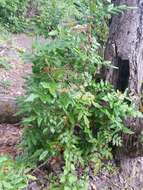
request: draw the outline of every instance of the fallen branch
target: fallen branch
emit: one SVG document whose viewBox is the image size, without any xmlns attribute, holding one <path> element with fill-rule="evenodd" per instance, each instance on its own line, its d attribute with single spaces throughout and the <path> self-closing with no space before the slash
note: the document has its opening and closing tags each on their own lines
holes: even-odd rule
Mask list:
<svg viewBox="0 0 143 190">
<path fill-rule="evenodd" d="M 18 110 L 18 106 L 17 103 L 16 98 L 11 97 L 3 95 L 0 95 L 0 123 L 7 123 L 11 124 L 19 122 L 21 119 L 20 117 L 15 115 L 16 114 Z"/>
</svg>

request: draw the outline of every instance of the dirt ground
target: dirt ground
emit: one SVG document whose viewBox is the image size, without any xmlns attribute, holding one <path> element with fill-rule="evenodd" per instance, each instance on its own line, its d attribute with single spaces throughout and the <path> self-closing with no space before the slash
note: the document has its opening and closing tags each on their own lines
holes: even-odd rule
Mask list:
<svg viewBox="0 0 143 190">
<path fill-rule="evenodd" d="M 23 60 L 23 55 L 31 52 L 32 50 L 32 45 L 35 39 L 34 37 L 26 35 L 27 34 L 17 34 L 13 35 L 9 35 L 3 39 L 0 39 L 0 96 L 7 97 L 5 96 L 14 97 L 20 96 L 24 94 L 24 81 L 25 83 L 24 77 L 28 76 L 31 72 L 31 64 L 29 63 L 25 63 L 24 58 Z M 21 136 L 21 132 L 20 125 L 18 124 L 13 125 L 9 124 L 0 124 L 0 155 L 5 154 L 9 154 L 13 156 L 14 157 L 17 153 L 18 155 L 18 150 L 17 145 L 19 141 Z"/>
<path fill-rule="evenodd" d="M 40 38 L 24 34 L 13 34 L 8 37 L 8 39 L 2 41 L 2 43 L 0 40 L 0 95 L 8 95 L 14 97 L 19 96 L 24 94 L 24 77 L 27 77 L 31 72 L 31 65 L 24 57 L 29 54 L 32 53 L 32 46 L 35 41 L 39 41 L 43 43 L 45 42 L 44 38 L 40 37 Z"/>
<path fill-rule="evenodd" d="M 0 155 L 6 154 L 11 155 L 14 157 L 18 154 L 19 154 L 19 150 L 20 151 L 18 147 L 17 146 L 20 140 L 21 134 L 21 130 L 19 125 L 18 124 L 14 125 L 6 124 L 0 124 Z"/>
<path fill-rule="evenodd" d="M 22 35 L 15 35 L 11 36 L 8 40 L 3 42 L 3 44 L 0 44 L 1 46 L 0 53 L 0 57 L 4 63 L 3 64 L 2 66 L 0 63 L 0 94 L 6 95 L 13 96 L 13 97 L 22 95 L 24 93 L 24 89 L 23 87 L 24 83 L 24 79 L 23 77 L 28 75 L 31 71 L 31 64 L 29 63 L 24 63 L 24 61 L 22 57 L 23 55 L 23 53 L 29 53 L 31 50 L 32 44 L 34 39 L 31 37 L 24 34 L 20 34 Z"/>
</svg>

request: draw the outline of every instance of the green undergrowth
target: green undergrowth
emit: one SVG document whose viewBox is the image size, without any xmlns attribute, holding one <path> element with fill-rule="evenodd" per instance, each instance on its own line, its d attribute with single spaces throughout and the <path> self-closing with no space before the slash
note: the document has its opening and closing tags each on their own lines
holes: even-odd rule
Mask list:
<svg viewBox="0 0 143 190">
<path fill-rule="evenodd" d="M 65 162 L 58 180 L 52 180 L 51 189 L 72 190 L 88 190 L 88 177 L 89 167 L 92 166 L 96 175 L 104 165 L 104 162 L 113 158 L 112 150 L 123 145 L 122 134 L 132 134 L 132 132 L 124 123 L 125 118 L 130 117 L 137 117 L 142 116 L 136 110 L 134 106 L 128 105 L 128 101 L 131 101 L 127 95 L 115 90 L 111 85 L 101 79 L 97 81 L 96 77 L 103 65 L 109 67 L 110 63 L 104 59 L 100 50 L 104 45 L 107 35 L 105 31 L 108 26 L 107 21 L 111 18 L 111 14 L 118 13 L 125 10 L 125 6 L 116 7 L 108 0 L 102 2 L 98 0 L 89 1 L 87 0 L 81 0 L 77 2 L 73 1 L 65 1 L 69 8 L 65 9 L 64 17 L 60 18 L 64 11 L 58 5 L 58 1 L 52 1 L 55 3 L 54 12 L 50 7 L 51 15 L 56 12 L 57 17 L 52 17 L 56 24 L 50 27 L 50 41 L 45 45 L 38 44 L 33 51 L 31 59 L 33 65 L 32 70 L 32 74 L 27 81 L 27 91 L 26 96 L 21 103 L 21 110 L 19 114 L 25 115 L 23 120 L 24 130 L 23 139 L 22 143 L 24 148 L 24 157 L 30 161 L 36 163 L 48 161 L 49 159 L 62 160 Z M 81 175 L 78 177 L 78 168 L 81 168 Z M 55 11 L 59 7 L 59 14 Z M 38 28 L 43 30 L 40 24 Z M 45 9 L 44 13 L 49 14 Z M 104 32 L 103 29 L 104 25 L 106 26 Z M 50 19 L 46 21 L 50 24 Z"/>
<path fill-rule="evenodd" d="M 28 185 L 29 180 L 33 180 L 35 179 L 32 175 L 28 174 L 29 170 L 24 168 L 26 166 L 21 163 L 13 160 L 11 157 L 7 156 L 0 156 L 0 189 L 3 190 L 21 190 L 27 187 Z"/>
<path fill-rule="evenodd" d="M 40 35 L 44 35 L 45 37 L 49 37 L 51 31 L 56 30 L 61 25 L 66 26 L 64 25 L 75 26 L 75 19 L 78 19 L 78 24 L 85 23 L 89 20 L 88 16 L 90 11 L 87 7 L 90 2 L 83 0 L 77 0 L 79 1 L 71 0 L 73 1 L 67 0 L 59 0 L 61 1 L 53 0 L 11 0 L 13 1 L 5 0 L 0 0 L 0 24 L 4 27 L 10 32 L 15 33 L 25 32 L 32 33 Z M 97 0 L 97 2 L 91 1 L 92 7 L 90 8 L 96 9 L 96 18 L 93 14 L 94 20 L 94 25 L 96 21 L 96 34 L 101 38 L 101 42 L 105 42 L 108 31 L 108 19 L 110 16 L 111 11 L 113 14 L 119 12 L 124 9 L 125 11 L 126 6 L 121 6 L 117 9 L 113 9 L 113 4 L 111 4 L 110 0 L 101 1 Z M 107 18 L 97 23 L 97 20 L 104 16 Z M 102 10 L 103 4 L 109 6 Z M 85 17 L 80 13 L 85 13 Z M 108 11 L 108 15 L 106 14 Z M 73 14 L 74 11 L 74 16 Z"/>
<path fill-rule="evenodd" d="M 11 32 L 19 32 L 23 31 L 26 27 L 26 14 L 28 2 L 28 0 L 11 0 L 13 1 L 5 0 L 1 0 L 0 3 L 0 22 L 5 28 Z"/>
<path fill-rule="evenodd" d="M 28 94 L 22 105 L 22 112 L 25 116 L 23 123 L 25 126 L 25 130 L 23 138 L 24 147 L 25 152 L 32 161 L 44 161 L 51 157 L 62 157 L 65 162 L 64 171 L 60 179 L 61 189 L 71 188 L 74 186 L 78 189 L 84 189 L 84 182 L 88 178 L 87 171 L 91 162 L 93 166 L 96 174 L 102 166 L 104 160 L 112 159 L 112 148 L 122 146 L 122 134 L 132 134 L 131 130 L 124 125 L 124 119 L 131 116 L 136 117 L 138 114 L 133 107 L 130 107 L 126 101 L 126 95 L 115 91 L 110 84 L 102 81 L 98 84 L 94 79 L 97 64 L 105 63 L 102 59 L 96 55 L 96 45 L 94 44 L 91 49 L 80 49 L 81 42 L 78 35 L 76 36 L 68 34 L 68 39 L 65 35 L 48 44 L 41 49 L 36 51 L 33 60 L 33 74 L 28 82 L 29 86 L 27 93 Z M 77 186 L 76 169 L 80 164 L 83 169 L 84 173 Z M 88 43 L 85 38 L 84 48 Z"/>
<path fill-rule="evenodd" d="M 0 38 L 0 43 L 1 45 L 5 42 L 10 38 L 10 34 L 2 24 L 0 22 L 0 35 L 1 33 Z"/>
</svg>

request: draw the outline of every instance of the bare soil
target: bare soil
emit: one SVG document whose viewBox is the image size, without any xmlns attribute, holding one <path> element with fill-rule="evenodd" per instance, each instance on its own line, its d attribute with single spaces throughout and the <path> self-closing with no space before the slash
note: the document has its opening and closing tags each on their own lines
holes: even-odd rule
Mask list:
<svg viewBox="0 0 143 190">
<path fill-rule="evenodd" d="M 20 148 L 18 148 L 18 145 L 20 141 L 21 135 L 21 130 L 19 124 L 15 125 L 5 124 L 1 124 L 0 127 L 0 155 L 4 155 L 4 154 L 13 156 L 14 157 L 20 153 Z"/>
<path fill-rule="evenodd" d="M 25 64 L 23 59 L 22 58 L 22 53 L 25 52 L 29 52 L 31 49 L 33 41 L 33 38 L 28 36 L 24 34 L 20 34 L 22 35 L 15 35 L 11 36 L 8 40 L 3 42 L 3 44 L 1 44 L 0 57 L 1 58 L 6 59 L 6 66 L 0 68 L 0 94 L 7 95 L 15 97 L 15 96 L 19 96 L 25 93 L 23 88 L 24 82 L 24 78 L 22 77 L 26 76 L 31 73 L 31 64 Z M 9 68 L 4 68 L 7 67 Z"/>
<path fill-rule="evenodd" d="M 1 59 L 0 66 L 0 94 L 3 98 L 8 96 L 12 98 L 15 97 L 23 95 L 25 90 L 23 88 L 25 81 L 24 77 L 30 74 L 31 72 L 31 64 L 29 63 L 26 64 L 23 58 L 23 53 L 30 53 L 32 50 L 32 45 L 35 39 L 33 36 L 29 36 L 25 34 L 19 34 L 15 35 L 10 35 L 6 38 L 2 40 L 0 40 L 0 61 Z M 19 155 L 19 149 L 17 146 L 20 140 L 21 136 L 21 129 L 19 124 L 12 125 L 8 124 L 0 124 L 0 155 L 5 154 L 12 155 L 14 158 L 18 153 Z"/>
</svg>

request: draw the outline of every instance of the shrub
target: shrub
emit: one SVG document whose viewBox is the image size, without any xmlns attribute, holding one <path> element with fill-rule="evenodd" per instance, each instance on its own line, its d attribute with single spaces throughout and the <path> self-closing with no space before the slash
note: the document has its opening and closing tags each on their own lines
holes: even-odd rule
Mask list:
<svg viewBox="0 0 143 190">
<path fill-rule="evenodd" d="M 19 164 L 15 161 L 14 161 L 10 158 L 6 156 L 0 156 L 0 189 L 3 190 L 21 190 L 27 187 L 29 179 L 31 178 L 32 180 L 32 176 L 25 174 L 25 168 Z"/>
<path fill-rule="evenodd" d="M 70 23 L 63 26 L 57 27 L 57 32 L 53 31 L 54 39 L 49 41 L 45 46 L 38 46 L 33 53 L 33 73 L 28 81 L 27 95 L 21 106 L 21 111 L 25 116 L 23 122 L 25 129 L 23 137 L 23 141 L 25 148 L 25 152 L 28 156 L 28 158 L 37 161 L 44 161 L 51 157 L 57 158 L 62 157 L 65 163 L 60 179 L 60 188 L 65 190 L 72 189 L 83 189 L 87 190 L 88 182 L 88 167 L 92 164 L 97 173 L 102 165 L 104 160 L 112 159 L 112 147 L 122 146 L 122 133 L 133 133 L 124 124 L 124 118 L 132 116 L 136 116 L 139 114 L 135 110 L 126 103 L 126 95 L 115 91 L 111 85 L 102 81 L 96 82 L 95 78 L 102 65 L 107 65 L 107 62 L 99 55 L 100 39 L 95 31 L 95 26 L 103 19 L 109 16 L 109 12 L 113 12 L 118 9 L 106 2 L 105 5 L 99 1 L 94 1 L 92 5 L 86 1 L 80 1 L 80 4 L 72 4 L 76 10 L 71 18 L 75 18 L 76 25 L 71 27 Z M 82 169 L 83 174 L 79 177 L 77 174 L 77 168 L 79 165 Z M 85 9 L 81 10 L 84 6 Z M 96 18 L 96 24 L 94 18 Z"/>
<path fill-rule="evenodd" d="M 52 30 L 56 29 L 64 15 L 65 9 L 67 8 L 66 3 L 66 2 L 62 0 L 60 1 L 48 1 L 42 0 L 39 2 L 38 0 L 37 5 L 37 9 L 38 15 L 34 17 L 34 21 L 38 32 L 40 34 L 45 34 L 43 35 L 48 36 L 48 32 Z"/>
<path fill-rule="evenodd" d="M 5 0 L 1 0 L 0 3 L 0 22 L 8 29 L 13 32 L 18 32 L 23 31 L 23 30 L 25 27 L 25 20 L 26 12 L 27 0 L 11 0 L 13 1 Z"/>
</svg>

